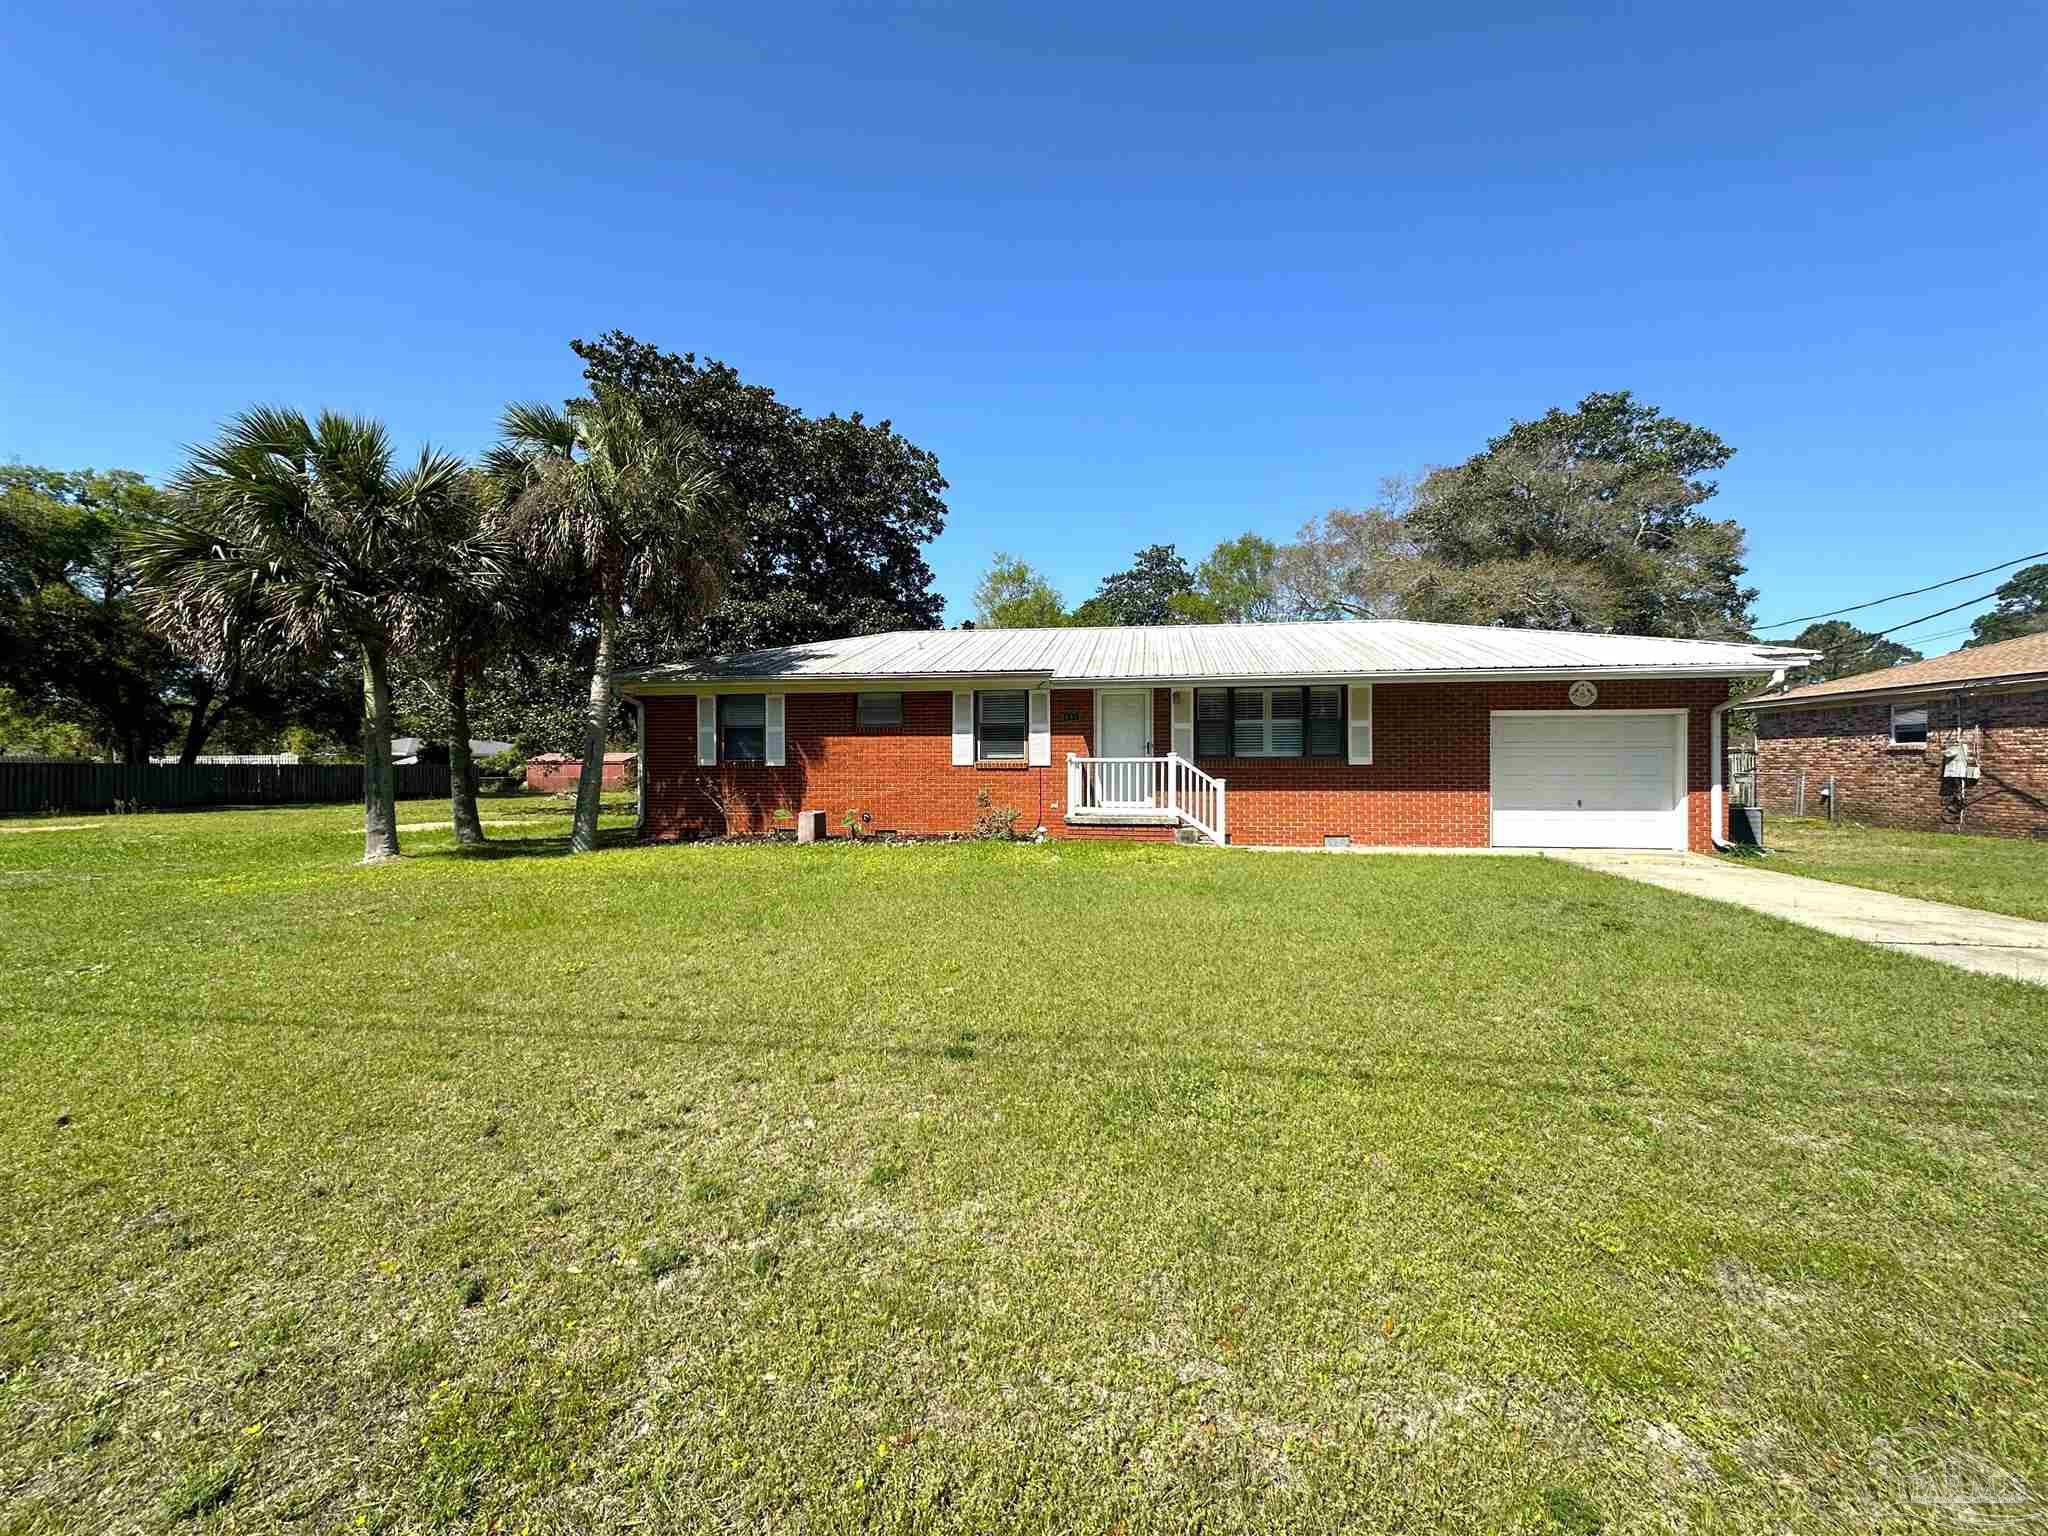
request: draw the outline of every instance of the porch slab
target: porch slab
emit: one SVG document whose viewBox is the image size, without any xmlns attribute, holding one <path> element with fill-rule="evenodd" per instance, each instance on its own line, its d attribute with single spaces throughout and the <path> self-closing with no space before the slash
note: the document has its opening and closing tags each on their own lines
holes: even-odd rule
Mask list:
<svg viewBox="0 0 2048 1536">
<path fill-rule="evenodd" d="M 1071 825 L 1106 826 L 1173 826 L 1180 820 L 1172 811 L 1153 809 L 1131 809 L 1127 810 L 1084 810 L 1067 812 L 1065 821 Z"/>
</svg>

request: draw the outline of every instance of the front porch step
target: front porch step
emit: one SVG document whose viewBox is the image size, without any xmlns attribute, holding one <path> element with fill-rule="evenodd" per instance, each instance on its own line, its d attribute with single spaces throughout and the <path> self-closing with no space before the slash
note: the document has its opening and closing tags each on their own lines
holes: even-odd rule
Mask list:
<svg viewBox="0 0 2048 1536">
<path fill-rule="evenodd" d="M 1173 826 L 1181 819 L 1171 810 L 1155 808 L 1121 808 L 1117 809 L 1086 809 L 1069 811 L 1064 819 L 1071 825 L 1108 826 Z"/>
</svg>

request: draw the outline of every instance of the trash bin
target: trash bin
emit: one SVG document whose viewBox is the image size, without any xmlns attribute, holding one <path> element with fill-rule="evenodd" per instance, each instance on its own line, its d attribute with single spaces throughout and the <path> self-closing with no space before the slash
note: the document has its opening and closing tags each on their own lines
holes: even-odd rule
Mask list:
<svg viewBox="0 0 2048 1536">
<path fill-rule="evenodd" d="M 1730 807 L 1729 812 L 1729 838 L 1732 844 L 1763 849 L 1763 813 L 1760 807 Z"/>
</svg>

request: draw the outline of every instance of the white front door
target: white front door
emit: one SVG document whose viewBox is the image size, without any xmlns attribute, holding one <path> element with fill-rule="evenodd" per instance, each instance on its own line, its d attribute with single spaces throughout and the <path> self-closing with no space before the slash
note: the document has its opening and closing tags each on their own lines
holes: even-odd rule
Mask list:
<svg viewBox="0 0 2048 1536">
<path fill-rule="evenodd" d="M 1565 712 L 1496 713 L 1491 720 L 1492 841 L 1495 846 L 1684 849 L 1687 845 L 1683 769 L 1684 715 L 1659 712 L 1575 711 Z"/>
<path fill-rule="evenodd" d="M 1098 757 L 1109 759 L 1146 759 L 1152 755 L 1152 699 L 1150 690 L 1105 690 L 1099 694 Z M 1111 762 L 1097 764 L 1097 792 L 1101 805 L 1154 805 L 1156 770 L 1150 762 Z"/>
</svg>

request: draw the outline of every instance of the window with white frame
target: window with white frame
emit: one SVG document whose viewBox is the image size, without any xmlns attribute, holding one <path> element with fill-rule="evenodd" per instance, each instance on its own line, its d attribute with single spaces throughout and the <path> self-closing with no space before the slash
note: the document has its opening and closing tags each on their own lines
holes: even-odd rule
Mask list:
<svg viewBox="0 0 2048 1536">
<path fill-rule="evenodd" d="M 1304 690 L 1297 688 L 1237 689 L 1232 692 L 1233 754 L 1239 757 L 1302 756 L 1304 743 Z"/>
<path fill-rule="evenodd" d="M 1249 689 L 1197 689 L 1195 696 L 1195 748 L 1197 757 L 1345 757 L 1345 692 L 1340 685 Z"/>
<path fill-rule="evenodd" d="M 903 695 L 899 692 L 863 692 L 858 695 L 858 723 L 863 728 L 893 727 L 902 725 Z"/>
<path fill-rule="evenodd" d="M 1891 710 L 1891 744 L 1917 746 L 1924 745 L 1929 739 L 1928 711 L 1926 707 L 1905 707 L 1894 705 Z"/>
<path fill-rule="evenodd" d="M 1020 690 L 978 691 L 975 696 L 976 754 L 980 761 L 1021 761 L 1025 758 L 1029 710 L 1029 692 Z"/>
<path fill-rule="evenodd" d="M 766 760 L 766 694 L 725 694 L 718 698 L 718 758 L 725 762 L 761 762 Z"/>
</svg>

